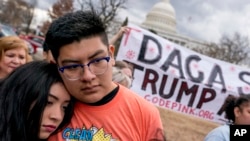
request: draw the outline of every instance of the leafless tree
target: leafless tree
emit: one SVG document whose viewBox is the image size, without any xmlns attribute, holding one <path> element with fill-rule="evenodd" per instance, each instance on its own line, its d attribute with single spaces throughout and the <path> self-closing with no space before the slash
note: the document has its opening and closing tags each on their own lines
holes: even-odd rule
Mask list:
<svg viewBox="0 0 250 141">
<path fill-rule="evenodd" d="M 21 17 L 19 13 L 20 10 L 21 12 L 21 6 L 18 6 L 23 4 L 18 4 L 22 2 L 20 0 L 14 1 L 16 0 L 10 0 L 6 1 L 2 0 L 1 4 L 0 21 L 3 23 L 8 24 L 14 27 L 15 27 L 19 26 L 22 22 Z"/>
<path fill-rule="evenodd" d="M 30 0 L 29 3 L 24 0 L 7 0 L 9 1 L 0 0 L 2 1 L 1 5 L 0 20 L 2 22 L 10 25 L 16 28 L 25 25 L 25 31 L 28 32 L 29 32 L 30 27 L 34 14 L 34 10 L 36 6 L 37 2 L 37 0 Z"/>
<path fill-rule="evenodd" d="M 226 48 L 225 53 L 226 55 L 224 60 L 232 63 L 237 64 L 241 63 L 242 61 L 248 57 L 249 47 L 249 40 L 247 36 L 242 36 L 238 33 L 235 33 L 233 38 L 231 40 L 229 37 L 225 36 L 222 37 L 221 42 L 221 46 L 225 48 Z"/>
<path fill-rule="evenodd" d="M 125 3 L 126 5 L 127 0 L 77 0 L 78 3 L 80 7 L 80 10 L 90 10 L 97 13 L 102 19 L 109 32 L 110 32 L 113 26 L 113 24 L 117 24 L 115 21 L 117 17 L 116 17 L 120 9 L 124 9 L 126 8 Z M 118 28 L 118 30 L 120 26 L 119 24 Z M 117 30 L 116 28 L 115 32 Z"/>
<path fill-rule="evenodd" d="M 57 2 L 53 4 L 52 9 L 48 10 L 48 15 L 50 16 L 51 20 L 48 20 L 44 22 L 41 28 L 41 31 L 44 33 L 46 33 L 51 23 L 51 21 L 52 21 L 65 14 L 73 11 L 74 10 L 73 3 L 75 1 L 71 0 L 58 0 Z"/>
<path fill-rule="evenodd" d="M 235 64 L 241 64 L 245 63 L 246 59 L 249 57 L 248 54 L 250 48 L 249 47 L 249 40 L 247 36 L 242 36 L 238 33 L 236 33 L 230 38 L 229 36 L 223 35 L 219 43 L 211 43 L 207 44 L 207 48 L 195 48 L 194 50 L 202 54 L 221 60 Z"/>
<path fill-rule="evenodd" d="M 58 0 L 57 2 L 53 4 L 52 9 L 48 11 L 48 13 L 50 17 L 52 20 L 56 19 L 61 16 L 69 12 L 72 12 L 74 10 L 73 5 L 73 0 Z"/>
<path fill-rule="evenodd" d="M 20 16 L 21 14 L 22 21 L 24 24 L 25 26 L 26 24 L 25 28 L 25 32 L 28 33 L 30 32 L 30 26 L 31 26 L 35 11 L 35 9 L 37 5 L 38 0 L 30 0 L 29 3 L 25 2 L 23 2 L 23 10 L 20 11 Z"/>
<path fill-rule="evenodd" d="M 7 1 L 3 0 L 0 0 L 0 9 L 4 8 L 4 3 Z"/>
</svg>

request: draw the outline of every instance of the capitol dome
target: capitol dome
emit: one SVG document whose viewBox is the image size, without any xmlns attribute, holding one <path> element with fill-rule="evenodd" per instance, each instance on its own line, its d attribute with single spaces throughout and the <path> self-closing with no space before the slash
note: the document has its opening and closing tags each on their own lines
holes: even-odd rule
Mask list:
<svg viewBox="0 0 250 141">
<path fill-rule="evenodd" d="M 147 14 L 146 19 L 142 24 L 142 27 L 156 32 L 158 34 L 166 34 L 170 32 L 171 33 L 176 33 L 176 24 L 175 11 L 171 4 L 170 4 L 169 0 L 161 0 L 161 1 L 154 5 L 149 13 Z"/>
</svg>

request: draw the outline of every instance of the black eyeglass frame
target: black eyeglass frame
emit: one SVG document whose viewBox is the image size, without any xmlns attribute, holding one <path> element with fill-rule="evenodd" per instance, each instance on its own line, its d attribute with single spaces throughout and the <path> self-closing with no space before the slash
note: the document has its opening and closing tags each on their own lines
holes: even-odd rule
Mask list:
<svg viewBox="0 0 250 141">
<path fill-rule="evenodd" d="M 90 64 L 93 63 L 98 62 L 96 61 L 106 60 L 108 64 L 109 60 L 110 62 L 111 57 L 109 56 L 106 57 L 104 57 L 91 60 L 89 63 L 85 64 L 76 64 L 64 66 L 58 68 L 59 71 L 63 73 L 64 71 L 64 69 L 73 68 L 71 67 L 75 68 L 80 66 L 82 69 L 84 66 L 88 66 L 89 69 Z"/>
</svg>

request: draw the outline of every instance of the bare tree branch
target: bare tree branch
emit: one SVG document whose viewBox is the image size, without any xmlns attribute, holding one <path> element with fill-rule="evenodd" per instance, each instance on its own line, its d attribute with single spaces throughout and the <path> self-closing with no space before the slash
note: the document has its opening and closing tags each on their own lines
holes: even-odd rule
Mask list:
<svg viewBox="0 0 250 141">
<path fill-rule="evenodd" d="M 235 33 L 231 39 L 230 37 L 225 35 L 220 39 L 220 43 L 216 44 L 217 43 L 212 43 L 208 44 L 206 49 L 202 48 L 195 48 L 194 50 L 202 54 L 221 60 L 235 64 L 240 64 L 245 63 L 248 57 L 249 47 L 249 41 L 248 37 L 241 36 L 239 33 Z"/>
<path fill-rule="evenodd" d="M 124 9 L 126 8 L 125 5 L 127 1 L 128 0 L 77 0 L 78 4 L 79 4 L 81 9 L 79 10 L 90 10 L 97 13 L 102 19 L 105 24 L 105 26 L 109 28 L 111 24 L 115 19 L 118 13 L 119 8 L 120 9 Z"/>
<path fill-rule="evenodd" d="M 48 10 L 48 14 L 50 17 L 52 21 L 65 14 L 73 11 L 74 9 L 73 4 L 73 0 L 58 0 L 57 2 L 53 4 L 52 9 Z M 46 33 L 51 23 L 51 21 L 47 20 L 47 21 L 43 23 L 41 30 L 44 33 Z"/>
</svg>

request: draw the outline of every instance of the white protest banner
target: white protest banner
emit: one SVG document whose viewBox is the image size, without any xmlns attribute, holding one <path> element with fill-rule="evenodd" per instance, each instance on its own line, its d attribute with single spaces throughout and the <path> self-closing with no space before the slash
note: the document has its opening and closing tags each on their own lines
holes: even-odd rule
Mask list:
<svg viewBox="0 0 250 141">
<path fill-rule="evenodd" d="M 221 109 L 226 98 L 231 95 L 250 94 L 250 70 L 225 62 L 208 57 L 176 44 L 154 34 L 135 25 L 129 24 L 129 32 L 123 36 L 116 59 L 119 60 L 124 60 L 134 65 L 134 80 L 131 89 L 147 100 L 158 106 L 205 119 L 221 123 L 225 120 L 224 113 Z"/>
</svg>

